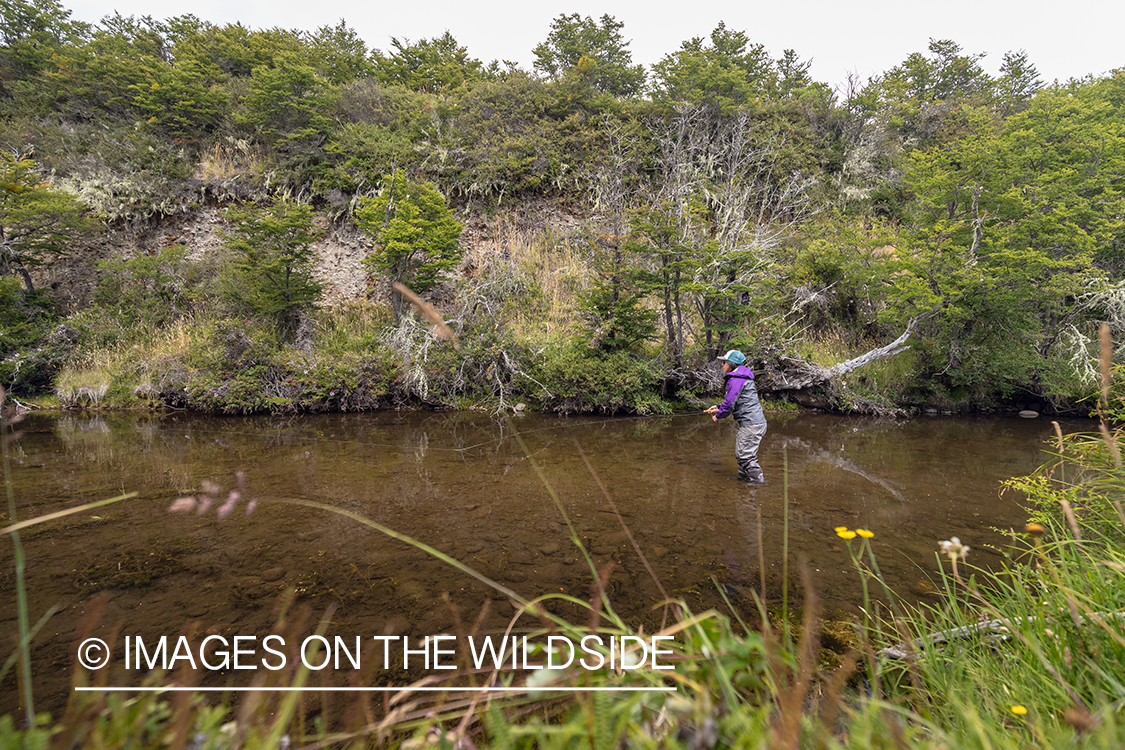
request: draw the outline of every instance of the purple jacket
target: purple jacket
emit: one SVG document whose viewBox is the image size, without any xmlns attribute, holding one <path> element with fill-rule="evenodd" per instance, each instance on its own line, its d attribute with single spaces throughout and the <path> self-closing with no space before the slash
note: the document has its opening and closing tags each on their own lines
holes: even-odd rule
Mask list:
<svg viewBox="0 0 1125 750">
<path fill-rule="evenodd" d="M 725 399 L 720 405 L 716 417 L 722 419 L 733 412 L 735 420 L 740 423 L 762 423 L 766 421 L 757 396 L 757 391 L 753 381 L 754 375 L 751 369 L 745 365 L 739 365 L 731 372 L 724 375 L 726 385 L 725 390 Z"/>
</svg>

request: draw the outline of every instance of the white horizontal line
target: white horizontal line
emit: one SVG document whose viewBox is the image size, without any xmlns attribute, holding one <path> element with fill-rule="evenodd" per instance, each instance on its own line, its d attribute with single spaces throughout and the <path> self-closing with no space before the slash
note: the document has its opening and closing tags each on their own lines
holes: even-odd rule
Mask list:
<svg viewBox="0 0 1125 750">
<path fill-rule="evenodd" d="M 131 692 L 427 692 L 623 692 L 668 692 L 676 690 L 674 686 L 656 687 L 437 687 L 433 686 L 417 687 L 224 687 L 155 687 L 105 686 L 103 687 L 74 687 L 75 692 L 112 692 L 116 691 Z"/>
</svg>

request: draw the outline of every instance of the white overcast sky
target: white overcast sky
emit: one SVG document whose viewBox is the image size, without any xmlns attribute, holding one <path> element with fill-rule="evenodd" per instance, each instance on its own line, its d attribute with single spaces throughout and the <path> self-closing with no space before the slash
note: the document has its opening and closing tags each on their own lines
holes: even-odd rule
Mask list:
<svg viewBox="0 0 1125 750">
<path fill-rule="evenodd" d="M 565 12 L 598 18 L 607 13 L 622 22 L 635 61 L 649 66 L 693 36 L 707 36 L 720 20 L 730 29 L 743 30 L 775 58 L 789 47 L 804 60 L 812 59 L 812 77 L 836 87 L 852 72 L 863 79 L 899 64 L 912 52 L 926 52 L 929 39 L 953 39 L 967 52 L 988 54 L 981 65 L 995 75 L 1005 51 L 1025 50 L 1046 83 L 1125 68 L 1125 0 L 1073 0 L 1051 3 L 1004 0 L 948 0 L 924 3 L 883 0 L 714 0 L 710 2 L 642 2 L 638 0 L 548 0 L 540 3 L 505 0 L 401 0 L 358 3 L 345 0 L 160 0 L 61 0 L 74 19 L 95 22 L 116 11 L 124 15 L 149 15 L 162 19 L 189 13 L 216 24 L 240 22 L 251 29 L 279 27 L 312 31 L 343 19 L 373 48 L 388 50 L 391 36 L 413 40 L 438 36 L 448 29 L 473 58 L 511 60 L 530 70 L 533 47 L 547 37 L 552 19 Z"/>
</svg>

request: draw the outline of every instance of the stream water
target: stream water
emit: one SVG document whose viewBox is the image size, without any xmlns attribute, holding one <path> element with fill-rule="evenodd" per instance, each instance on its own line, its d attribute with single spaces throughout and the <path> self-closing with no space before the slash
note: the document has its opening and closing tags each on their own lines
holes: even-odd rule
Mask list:
<svg viewBox="0 0 1125 750">
<path fill-rule="evenodd" d="M 533 414 L 504 423 L 480 414 L 386 412 L 348 415 L 224 418 L 184 414 L 150 415 L 32 414 L 20 425 L 23 435 L 11 445 L 12 477 L 20 520 L 135 491 L 136 498 L 29 527 L 22 533 L 32 623 L 54 605 L 58 610 L 35 638 L 32 659 L 37 708 L 59 712 L 69 694 L 79 630 L 119 645 L 121 637 L 175 637 L 191 622 L 199 634 L 264 636 L 274 626 L 282 593 L 290 590 L 318 616 L 334 603 L 333 632 L 349 637 L 387 634 L 420 637 L 452 628 L 451 604 L 469 624 L 489 602 L 481 632 L 502 630 L 515 611 L 506 597 L 430 555 L 341 514 L 286 501 L 309 502 L 337 507 L 423 541 L 526 597 L 562 592 L 588 600 L 594 579 L 545 483 L 549 484 L 598 570 L 607 572 L 609 601 L 627 623 L 650 623 L 663 591 L 697 610 L 727 607 L 719 590 L 737 607 L 748 604 L 765 579 L 767 598 L 781 591 L 786 486 L 791 580 L 805 559 L 827 610 L 857 611 L 861 584 L 834 526 L 866 527 L 888 585 L 908 599 L 920 601 L 936 578 L 938 541 L 956 536 L 972 547 L 971 565 L 996 566 L 1005 528 L 1022 527 L 1026 516 L 1016 492 L 1000 492 L 1003 479 L 1028 473 L 1042 463 L 1053 428 L 1047 419 L 937 417 L 898 421 L 818 415 L 773 416 L 759 456 L 769 484 L 751 489 L 735 480 L 734 425 L 701 415 L 631 419 L 561 418 Z M 0 620 L 11 649 L 17 629 L 13 545 L 7 536 L 0 542 Z M 219 501 L 204 514 L 168 512 L 177 497 L 198 496 L 205 480 L 219 486 Z M 215 513 L 243 473 L 245 498 L 223 521 Z M 15 669 L 0 686 L 0 713 L 16 709 Z M 115 653 L 116 679 L 139 685 L 140 677 L 120 673 L 120 654 Z M 589 614 L 563 606 L 561 613 L 585 621 Z M 1089 422 L 1062 423 L 1065 431 L 1090 429 Z M 651 565 L 651 575 L 630 541 L 630 534 Z"/>
</svg>

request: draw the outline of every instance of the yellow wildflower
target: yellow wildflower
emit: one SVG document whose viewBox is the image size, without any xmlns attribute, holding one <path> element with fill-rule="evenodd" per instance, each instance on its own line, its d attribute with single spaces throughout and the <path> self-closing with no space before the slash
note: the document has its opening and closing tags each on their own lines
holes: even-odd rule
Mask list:
<svg viewBox="0 0 1125 750">
<path fill-rule="evenodd" d="M 849 530 L 845 529 L 841 531 L 837 531 L 837 535 L 842 538 L 848 540 L 855 538 L 857 532 Z"/>
<path fill-rule="evenodd" d="M 874 537 L 874 533 L 872 531 L 865 529 L 856 529 L 856 533 L 860 536 L 869 539 Z"/>
<path fill-rule="evenodd" d="M 849 530 L 847 526 L 838 526 L 833 530 L 837 533 L 838 533 Z"/>
<path fill-rule="evenodd" d="M 1011 712 L 1016 715 L 1022 716 L 1027 714 L 1028 710 L 1025 706 L 1021 705 L 1012 705 L 1010 708 Z"/>
</svg>

